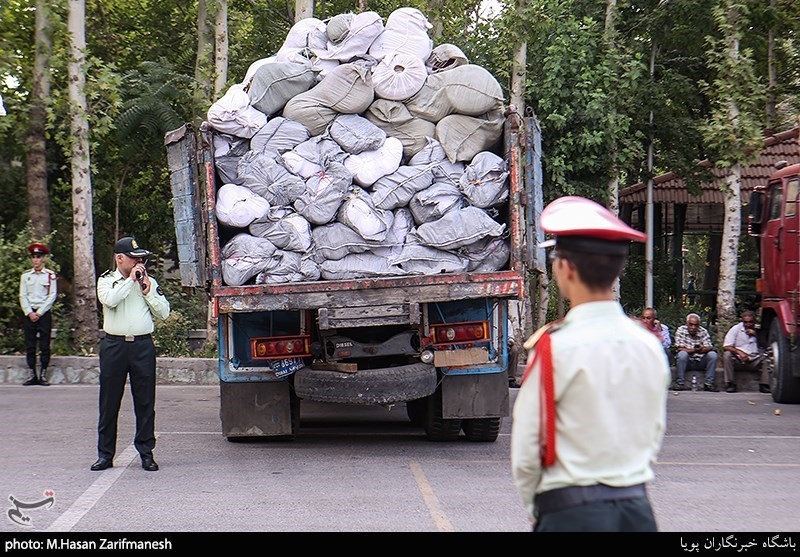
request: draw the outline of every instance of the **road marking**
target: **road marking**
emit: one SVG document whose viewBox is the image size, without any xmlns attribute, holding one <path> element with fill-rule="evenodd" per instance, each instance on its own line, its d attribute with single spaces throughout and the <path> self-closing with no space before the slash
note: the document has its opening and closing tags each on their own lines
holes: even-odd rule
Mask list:
<svg viewBox="0 0 800 557">
<path fill-rule="evenodd" d="M 409 461 L 409 467 L 422 495 L 424 501 L 438 529 L 445 532 L 453 532 L 455 531 L 452 525 L 441 508 L 439 501 L 429 483 L 423 471 L 418 462 L 414 461 Z"/>
<path fill-rule="evenodd" d="M 98 478 L 88 487 L 86 491 L 77 498 L 74 503 L 51 524 L 45 531 L 54 532 L 69 532 L 95 505 L 104 494 L 119 478 L 131 462 L 137 457 L 138 453 L 132 443 L 115 460 L 114 466 L 99 473 Z M 96 475 L 96 472 L 89 472 Z"/>
</svg>

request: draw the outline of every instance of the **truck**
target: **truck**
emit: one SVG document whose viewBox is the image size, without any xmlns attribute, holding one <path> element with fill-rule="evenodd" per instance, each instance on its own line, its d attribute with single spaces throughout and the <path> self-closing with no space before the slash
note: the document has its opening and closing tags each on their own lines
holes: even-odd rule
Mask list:
<svg viewBox="0 0 800 557">
<path fill-rule="evenodd" d="M 197 129 L 188 123 L 165 135 L 172 194 L 181 284 L 187 288 L 202 288 L 208 293 L 217 327 L 221 429 L 228 441 L 257 437 L 291 440 L 300 432 L 300 406 L 304 402 L 390 406 L 404 404 L 409 420 L 432 441 L 454 441 L 462 436 L 472 442 L 495 442 L 504 417 L 509 416 L 509 304 L 525 304 L 529 274 L 543 267 L 543 252 L 537 245 L 536 214 L 541 211 L 541 131 L 536 116 L 520 115 L 511 105 L 505 112 L 502 135 L 494 150 L 507 161 L 509 196 L 495 218 L 506 224 L 510 253 L 507 265 L 499 271 L 406 275 L 348 280 L 323 280 L 270 284 L 226 285 L 222 278 L 220 254 L 225 238 L 215 214 L 215 195 L 222 182 L 215 166 L 213 129 L 205 123 Z"/>
<path fill-rule="evenodd" d="M 760 325 L 759 343 L 765 350 L 769 367 L 772 398 L 776 403 L 800 403 L 800 213 L 798 209 L 798 195 L 800 191 L 800 163 L 790 165 L 785 161 L 780 161 L 764 186 L 756 186 L 750 196 L 748 223 L 748 235 L 757 238 L 760 274 L 756 281 L 756 290 L 760 297 Z"/>
</svg>

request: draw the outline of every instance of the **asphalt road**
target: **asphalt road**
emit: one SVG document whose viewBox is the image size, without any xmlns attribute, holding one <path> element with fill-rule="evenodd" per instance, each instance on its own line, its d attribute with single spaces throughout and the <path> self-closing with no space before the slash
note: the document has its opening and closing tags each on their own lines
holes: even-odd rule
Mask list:
<svg viewBox="0 0 800 557">
<path fill-rule="evenodd" d="M 500 436 L 495 443 L 431 443 L 408 422 L 403 405 L 386 408 L 307 403 L 302 406 L 300 435 L 292 442 L 229 442 L 220 434 L 218 386 L 166 385 L 158 386 L 155 457 L 162 469 L 156 473 L 142 470 L 132 443 L 134 419 L 127 390 L 120 418 L 118 450 L 113 469 L 93 473 L 88 468 L 96 457 L 97 385 L 0 386 L 0 437 L 2 441 L 0 489 L 6 503 L 0 523 L 0 533 L 40 532 L 528 532 L 529 526 L 512 481 L 509 460 L 510 417 L 504 421 Z M 649 489 L 660 529 L 665 532 L 794 532 L 800 523 L 800 405 L 776 405 L 768 394 L 685 392 L 669 395 L 668 433 Z"/>
</svg>

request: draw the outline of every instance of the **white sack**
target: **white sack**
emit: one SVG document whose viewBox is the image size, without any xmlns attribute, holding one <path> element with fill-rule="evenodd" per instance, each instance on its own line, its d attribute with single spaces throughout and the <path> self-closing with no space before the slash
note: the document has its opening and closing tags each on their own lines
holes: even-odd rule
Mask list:
<svg viewBox="0 0 800 557">
<path fill-rule="evenodd" d="M 394 210 L 391 224 L 389 227 L 385 240 L 381 242 L 379 246 L 371 249 L 372 253 L 385 257 L 397 257 L 401 252 L 406 240 L 407 235 L 414 226 L 414 222 L 413 217 L 408 207 L 400 207 Z"/>
<path fill-rule="evenodd" d="M 275 246 L 268 240 L 261 238 L 256 238 L 244 232 L 236 235 L 223 246 L 220 254 L 223 279 L 226 284 L 232 286 L 241 286 L 273 263 L 272 258 L 276 250 Z"/>
<path fill-rule="evenodd" d="M 445 250 L 454 250 L 458 248 L 475 242 L 488 236 L 495 237 L 500 237 L 507 226 L 496 221 L 484 210 L 476 207 L 469 206 L 464 208 L 452 210 L 436 221 L 420 225 L 414 230 L 410 232 L 407 241 L 417 241 L 424 245 Z"/>
<path fill-rule="evenodd" d="M 328 260 L 337 260 L 351 253 L 362 253 L 370 250 L 374 244 L 369 243 L 350 227 L 340 222 L 333 222 L 329 224 L 312 228 L 312 235 L 314 255 L 313 259 L 318 263 Z"/>
<path fill-rule="evenodd" d="M 466 205 L 465 199 L 458 187 L 452 184 L 443 182 L 433 184 L 429 187 L 415 194 L 409 202 L 408 207 L 412 214 L 417 225 L 437 220 L 453 209 L 460 209 Z"/>
<path fill-rule="evenodd" d="M 286 251 L 278 249 L 274 253 L 270 265 L 256 275 L 255 284 L 271 284 L 293 282 L 298 282 L 303 280 L 303 276 L 301 272 L 301 254 L 293 251 Z"/>
<path fill-rule="evenodd" d="M 433 48 L 433 49 L 425 64 L 429 73 L 435 73 L 448 70 L 457 67 L 469 64 L 469 60 L 460 48 L 452 44 L 444 43 Z"/>
<path fill-rule="evenodd" d="M 256 71 L 248 86 L 248 95 L 250 99 L 250 104 L 268 116 L 272 116 L 281 111 L 291 98 L 312 88 L 316 83 L 316 73 L 311 67 L 310 63 L 275 62 L 262 65 Z"/>
<path fill-rule="evenodd" d="M 405 103 L 411 114 L 435 123 L 450 114 L 460 114 L 474 116 L 481 115 L 502 106 L 503 94 L 501 86 L 488 70 L 475 64 L 468 64 L 447 71 L 431 74 L 427 78 L 422 89 Z"/>
<path fill-rule="evenodd" d="M 241 84 L 233 84 L 221 98 L 212 104 L 207 113 L 207 121 L 215 130 L 239 137 L 250 138 L 267 122 L 267 116 L 250 105 L 249 97 Z"/>
<path fill-rule="evenodd" d="M 364 114 L 366 118 L 385 131 L 388 137 L 394 137 L 401 141 L 403 148 L 403 159 L 408 160 L 426 146 L 426 138 L 435 138 L 435 124 L 421 118 L 414 117 L 403 103 L 386 99 L 376 99 Z"/>
<path fill-rule="evenodd" d="M 328 128 L 328 134 L 344 151 L 350 154 L 357 154 L 367 151 L 373 151 L 379 149 L 386 140 L 386 133 L 364 117 L 356 114 L 341 114 L 335 118 Z"/>
<path fill-rule="evenodd" d="M 408 161 L 408 165 L 413 166 L 425 166 L 432 170 L 434 178 L 434 182 L 446 182 L 457 186 L 460 178 L 463 174 L 465 169 L 465 163 L 460 161 L 450 162 L 440 142 L 433 138 L 427 138 L 427 145 L 417 153 Z"/>
<path fill-rule="evenodd" d="M 376 96 L 385 99 L 403 101 L 415 95 L 424 85 L 428 72 L 422 59 L 415 55 L 399 53 L 395 53 L 385 57 L 372 71 L 373 75 L 373 83 Z"/>
<path fill-rule="evenodd" d="M 457 252 L 469 260 L 468 272 L 493 272 L 503 269 L 506 265 L 510 257 L 510 247 L 508 241 L 500 237 L 488 237 L 463 247 Z"/>
<path fill-rule="evenodd" d="M 336 220 L 345 224 L 356 231 L 363 239 L 379 242 L 385 240 L 394 215 L 390 211 L 379 209 L 375 207 L 369 194 L 361 188 L 354 186 L 349 191 L 338 211 Z"/>
<path fill-rule="evenodd" d="M 381 59 L 394 53 L 401 53 L 415 56 L 424 61 L 428 58 L 434 45 L 427 31 L 433 27 L 426 17 L 419 9 L 408 7 L 403 7 L 395 10 L 388 17 L 383 31 L 374 41 L 369 49 L 369 54 L 377 59 Z"/>
<path fill-rule="evenodd" d="M 312 137 L 307 128 L 299 122 L 295 122 L 280 116 L 271 119 L 254 135 L 250 141 L 250 149 L 265 153 L 270 153 L 273 157 L 276 155 L 292 149 L 296 146 Z"/>
<path fill-rule="evenodd" d="M 452 114 L 442 119 L 436 126 L 435 137 L 441 144 L 451 162 L 464 161 L 471 161 L 479 152 L 489 150 L 499 141 L 502 135 L 504 120 L 502 110 L 497 109 L 481 116 L 475 117 L 458 114 Z"/>
<path fill-rule="evenodd" d="M 291 173 L 268 154 L 249 150 L 239 161 L 238 172 L 243 185 L 266 200 L 272 206 L 288 205 L 294 202 L 298 197 L 304 193 L 306 188 L 304 180 L 300 177 Z"/>
<path fill-rule="evenodd" d="M 433 179 L 432 172 L 422 167 L 401 166 L 393 173 L 379 179 L 373 186 L 371 195 L 376 207 L 383 209 L 393 210 L 398 207 L 406 206 L 415 193 L 424 189 L 431 185 Z"/>
<path fill-rule="evenodd" d="M 339 208 L 352 181 L 352 175 L 341 163 L 331 162 L 324 171 L 309 178 L 306 182 L 306 192 L 299 197 L 293 204 L 296 211 L 302 215 L 310 222 L 317 225 L 328 223 L 334 219 Z"/>
<path fill-rule="evenodd" d="M 319 58 L 337 60 L 342 63 L 346 63 L 357 57 L 364 57 L 368 52 L 370 47 L 377 37 L 383 32 L 384 28 L 382 17 L 374 11 L 367 11 L 349 16 L 340 13 L 334 25 L 337 35 L 332 38 L 338 39 L 335 43 L 329 39 L 325 51 L 318 53 Z M 345 24 L 348 28 L 346 32 L 338 28 L 338 24 Z"/>
<path fill-rule="evenodd" d="M 238 228 L 245 228 L 253 221 L 263 216 L 270 207 L 267 201 L 246 187 L 233 184 L 225 184 L 217 191 L 216 214 L 219 221 L 226 225 Z"/>
<path fill-rule="evenodd" d="M 361 278 L 371 278 L 401 275 L 406 274 L 402 268 L 390 264 L 386 258 L 367 252 L 349 254 L 338 260 L 325 260 L 320 264 L 321 278 L 328 280 L 347 280 Z"/>
<path fill-rule="evenodd" d="M 399 139 L 387 136 L 385 141 L 381 147 L 373 151 L 366 151 L 348 156 L 344 161 L 345 166 L 352 173 L 354 183 L 366 188 L 370 187 L 379 179 L 394 172 L 399 168 L 403 155 L 403 145 Z"/>
<path fill-rule="evenodd" d="M 389 263 L 400 267 L 409 274 L 418 274 L 461 273 L 465 272 L 468 267 L 469 261 L 455 253 L 418 244 L 407 242 L 399 256 L 388 259 Z"/>
<path fill-rule="evenodd" d="M 288 207 L 272 207 L 264 216 L 252 222 L 249 226 L 249 231 L 253 236 L 269 239 L 278 249 L 299 252 L 305 252 L 310 248 L 312 240 L 310 223 L 303 217 Z"/>
</svg>

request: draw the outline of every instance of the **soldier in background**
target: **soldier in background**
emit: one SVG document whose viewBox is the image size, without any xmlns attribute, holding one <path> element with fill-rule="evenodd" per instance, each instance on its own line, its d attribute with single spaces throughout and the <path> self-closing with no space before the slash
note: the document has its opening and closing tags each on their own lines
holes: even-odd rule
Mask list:
<svg viewBox="0 0 800 557">
<path fill-rule="evenodd" d="M 23 273 L 20 280 L 20 305 L 24 314 L 23 328 L 26 352 L 26 358 L 30 373 L 29 378 L 22 384 L 27 386 L 36 385 L 48 386 L 47 373 L 51 352 L 52 309 L 57 295 L 57 278 L 55 272 L 44 267 L 46 257 L 49 253 L 48 247 L 40 243 L 31 243 L 28 248 L 34 267 Z M 36 367 L 37 345 L 41 367 L 38 377 Z"/>
</svg>

